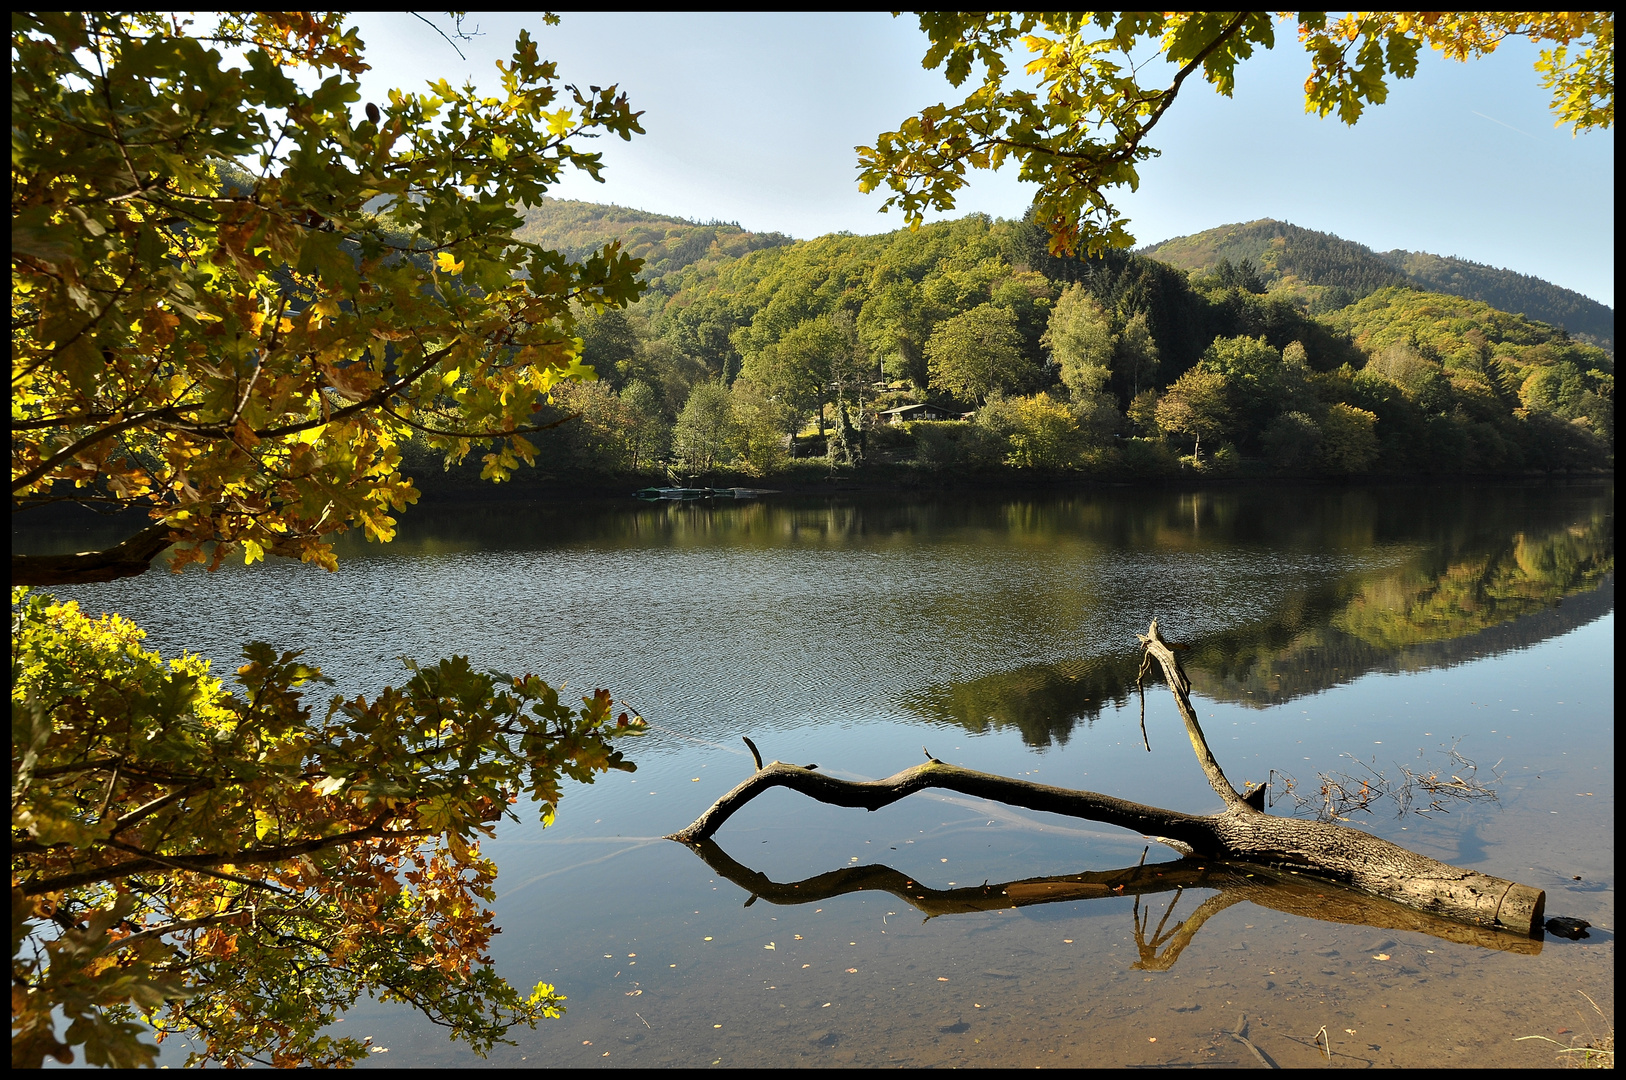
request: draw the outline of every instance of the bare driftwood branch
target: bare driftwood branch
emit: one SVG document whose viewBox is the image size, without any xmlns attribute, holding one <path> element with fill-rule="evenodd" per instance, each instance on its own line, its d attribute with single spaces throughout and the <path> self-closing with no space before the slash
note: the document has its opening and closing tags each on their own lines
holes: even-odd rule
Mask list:
<svg viewBox="0 0 1626 1080">
<path fill-rule="evenodd" d="M 827 804 L 876 810 L 922 789 L 940 788 L 1028 809 L 1099 821 L 1130 829 L 1201 859 L 1249 863 L 1330 881 L 1436 916 L 1530 937 L 1539 932 L 1545 905 L 1544 891 L 1433 860 L 1366 833 L 1334 823 L 1275 817 L 1258 809 L 1263 787 L 1245 798 L 1232 787 L 1210 751 L 1188 696 L 1189 682 L 1154 621 L 1142 639 L 1149 656 L 1160 663 L 1201 766 L 1226 809 L 1215 815 L 1193 815 L 1140 804 L 1098 793 L 1060 788 L 979 772 L 932 759 L 879 781 L 849 782 L 816 772 L 814 768 L 775 761 L 764 765 L 684 829 L 668 838 L 694 846 L 711 837 L 726 820 L 762 791 L 784 786 Z"/>
</svg>

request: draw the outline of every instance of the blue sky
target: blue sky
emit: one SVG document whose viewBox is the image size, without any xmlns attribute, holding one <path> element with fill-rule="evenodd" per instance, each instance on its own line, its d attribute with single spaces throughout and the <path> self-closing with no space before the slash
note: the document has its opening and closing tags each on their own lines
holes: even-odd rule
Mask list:
<svg viewBox="0 0 1626 1080">
<path fill-rule="evenodd" d="M 1290 26 L 1283 26 L 1277 48 L 1240 66 L 1234 99 L 1192 80 L 1150 138 L 1163 156 L 1143 165 L 1140 191 L 1115 197 L 1142 245 L 1228 223 L 1271 217 L 1356 240 L 1378 250 L 1404 248 L 1457 256 L 1546 278 L 1612 306 L 1614 281 L 1613 130 L 1579 136 L 1556 127 L 1534 70 L 1536 46 L 1517 38 L 1488 58 L 1460 65 L 1429 53 L 1413 80 L 1392 83 L 1389 100 L 1352 127 L 1304 114 L 1302 84 L 1310 68 Z M 467 61 L 425 24 L 404 13 L 356 16 L 374 70 L 363 77 L 364 92 L 380 99 L 390 85 L 419 90 L 432 77 L 496 88 L 494 60 L 508 57 L 520 29 L 528 27 L 566 81 L 623 87 L 649 133 L 632 141 L 604 140 L 606 184 L 573 176 L 552 193 L 696 219 L 719 219 L 807 238 L 834 231 L 883 232 L 903 225 L 897 213 L 879 214 L 881 195 L 858 193 L 854 149 L 928 104 L 957 99 L 941 73 L 920 68 L 926 40 L 913 19 L 873 13 L 563 13 L 561 26 L 547 27 L 538 14 L 474 13 L 481 37 L 459 44 Z M 974 210 L 1009 218 L 1021 216 L 1032 196 L 1011 169 L 976 175 L 950 217 Z"/>
</svg>

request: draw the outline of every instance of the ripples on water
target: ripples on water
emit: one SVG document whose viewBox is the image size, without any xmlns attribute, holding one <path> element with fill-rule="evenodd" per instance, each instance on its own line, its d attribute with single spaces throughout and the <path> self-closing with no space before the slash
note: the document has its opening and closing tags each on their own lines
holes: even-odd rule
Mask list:
<svg viewBox="0 0 1626 1080">
<path fill-rule="evenodd" d="M 531 672 L 579 687 L 606 686 L 671 727 L 695 734 L 731 733 L 746 725 L 792 726 L 811 721 L 899 717 L 902 698 L 924 687 L 1026 665 L 1125 650 L 1154 614 L 1190 638 L 1207 635 L 1267 613 L 1280 593 L 1373 565 L 1381 553 L 1278 556 L 1271 551 L 1129 552 L 1074 540 L 1054 550 L 992 537 L 983 542 L 872 546 L 859 538 L 849 547 L 501 550 L 351 557 L 334 573 L 287 561 L 174 576 L 156 573 L 94 587 L 58 589 L 93 610 L 119 610 L 147 629 L 150 648 L 199 652 L 222 665 L 253 637 L 305 651 L 349 695 L 401 680 L 400 655 L 426 660 L 459 652 L 483 667 Z"/>
<path fill-rule="evenodd" d="M 1286 1065 L 1318 1063 L 1311 1036 L 1327 1025 L 1343 1064 L 1550 1064 L 1511 1037 L 1574 1025 L 1574 987 L 1612 1006 L 1613 937 L 1521 955 L 1282 914 L 1243 903 L 1213 917 L 1168 971 L 1143 966 L 1132 901 L 1105 900 L 921 919 L 891 894 L 860 893 L 788 908 L 750 899 L 684 848 L 654 838 L 679 828 L 749 771 L 738 736 L 752 733 L 766 754 L 850 777 L 880 776 L 919 762 L 922 742 L 944 760 L 1196 812 L 1216 809 L 1164 696 L 1147 699 L 1153 755 L 1142 750 L 1123 662 L 1151 617 L 1187 642 L 1209 740 L 1233 780 L 1351 767 L 1345 753 L 1385 766 L 1463 739 L 1464 751 L 1506 772 L 1500 808 L 1360 823 L 1427 854 L 1550 889 L 1549 911 L 1613 925 L 1612 489 L 1444 488 L 1415 491 L 1246 491 L 1192 495 L 1121 492 L 1072 498 L 778 503 L 713 508 L 586 505 L 429 507 L 407 514 L 396 545 L 345 544 L 337 574 L 286 561 L 56 590 L 93 611 L 118 610 L 146 628 L 150 647 L 206 654 L 225 675 L 248 638 L 304 651 L 350 695 L 402 680 L 398 658 L 468 654 L 478 666 L 537 673 L 583 691 L 606 685 L 657 725 L 632 751 L 640 772 L 567 791 L 556 827 L 508 826 L 488 848 L 499 861 L 500 970 L 517 985 L 553 980 L 571 997 L 568 1013 L 492 1056 L 503 1065 L 1255 1064 L 1227 1032 L 1246 1011 L 1254 1040 Z M 922 794 L 871 816 L 774 791 L 731 820 L 717 838 L 733 859 L 782 883 L 873 862 L 940 889 L 1135 865 L 1143 838 L 958 797 Z M 374 1006 L 351 1014 L 349 1034 L 374 1034 L 393 1065 L 474 1061 L 408 1015 Z M 1147 901 L 1175 927 L 1210 891 Z M 1405 657 L 1411 673 L 1385 675 L 1384 657 Z"/>
</svg>

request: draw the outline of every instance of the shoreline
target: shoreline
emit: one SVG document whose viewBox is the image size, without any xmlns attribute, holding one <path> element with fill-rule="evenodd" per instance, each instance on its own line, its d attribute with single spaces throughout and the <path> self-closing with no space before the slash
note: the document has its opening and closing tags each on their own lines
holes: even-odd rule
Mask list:
<svg viewBox="0 0 1626 1080">
<path fill-rule="evenodd" d="M 477 472 L 425 473 L 415 469 L 408 473 L 421 498 L 403 513 L 420 506 L 477 502 L 517 502 L 535 499 L 617 500 L 631 498 L 640 488 L 676 486 L 752 488 L 791 498 L 838 496 L 936 496 L 1006 492 L 1025 495 L 1065 494 L 1133 488 L 1162 491 L 1213 490 L 1279 486 L 1359 489 L 1471 484 L 1587 483 L 1613 480 L 1613 471 L 1591 472 L 1531 471 L 1516 473 L 1367 474 L 1343 477 L 1307 474 L 1240 474 L 1209 476 L 1193 473 L 1159 476 L 1044 474 L 1026 470 L 930 472 L 905 466 L 884 465 L 832 470 L 820 465 L 765 477 L 734 473 L 712 473 L 674 480 L 666 473 L 626 474 L 581 474 L 571 477 L 520 472 L 501 484 L 478 479 Z"/>
</svg>

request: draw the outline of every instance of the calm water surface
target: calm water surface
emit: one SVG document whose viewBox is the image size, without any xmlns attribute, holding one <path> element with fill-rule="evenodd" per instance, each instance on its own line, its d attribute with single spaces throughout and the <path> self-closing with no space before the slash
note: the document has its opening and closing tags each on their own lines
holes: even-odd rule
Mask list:
<svg viewBox="0 0 1626 1080">
<path fill-rule="evenodd" d="M 498 967 L 512 983 L 555 982 L 569 997 L 567 1014 L 491 1054 L 490 1064 L 551 1066 L 1260 1065 L 1235 1029 L 1281 1066 L 1322 1064 L 1321 1030 L 1338 1065 L 1550 1065 L 1553 1046 L 1516 1036 L 1602 1033 L 1614 1010 L 1613 485 L 1177 492 L 1123 490 L 1062 497 L 775 501 L 719 507 L 567 504 L 419 507 L 392 546 L 348 544 L 336 575 L 291 562 L 61 589 L 59 594 L 133 617 L 163 651 L 198 650 L 228 671 L 245 639 L 302 649 L 350 694 L 402 681 L 398 658 L 467 654 L 480 666 L 532 671 L 585 692 L 605 685 L 653 723 L 631 750 L 640 770 L 567 790 L 556 826 L 510 825 L 485 847 L 500 863 Z M 774 757 L 855 779 L 886 776 L 932 755 L 971 767 L 1198 813 L 1217 810 L 1162 686 L 1146 700 L 1151 754 L 1141 744 L 1133 635 L 1156 616 L 1170 638 L 1186 641 L 1198 712 L 1230 778 L 1319 790 L 1318 773 L 1465 768 L 1448 750 L 1474 761 L 1500 798 L 1400 816 L 1386 803 L 1350 822 L 1442 860 L 1548 889 L 1548 912 L 1596 923 L 1587 941 L 1488 942 L 1366 914 L 1340 922 L 1341 897 L 1272 898 L 1201 877 L 1189 888 L 998 907 L 986 898 L 1010 883 L 1175 862 L 1177 854 L 1135 834 L 948 794 L 921 793 L 877 813 L 831 808 L 778 789 L 735 816 L 702 854 L 664 840 L 751 772 L 742 734 Z M 346 1017 L 348 1035 L 373 1035 L 381 1065 L 479 1065 L 409 1011 L 374 1005 Z"/>
</svg>

